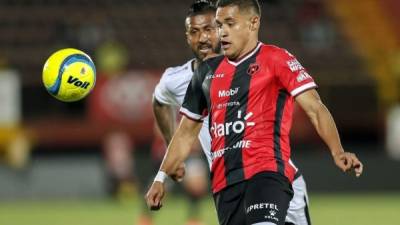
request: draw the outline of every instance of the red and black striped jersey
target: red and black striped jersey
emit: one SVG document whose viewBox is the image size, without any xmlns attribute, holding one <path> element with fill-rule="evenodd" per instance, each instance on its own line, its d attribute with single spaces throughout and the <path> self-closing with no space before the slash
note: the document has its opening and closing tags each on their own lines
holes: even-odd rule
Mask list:
<svg viewBox="0 0 400 225">
<path fill-rule="evenodd" d="M 294 97 L 307 90 L 316 87 L 315 82 L 294 56 L 285 50 L 275 46 L 258 43 L 257 47 L 244 57 L 234 63 L 222 55 L 203 62 L 195 72 L 190 83 L 180 112 L 190 119 L 201 120 L 209 114 L 209 129 L 212 139 L 211 147 L 212 155 L 212 164 L 211 175 L 213 192 L 215 193 L 228 186 L 247 179 L 262 171 L 271 171 L 280 173 L 292 181 L 295 173 L 295 169 L 290 160 L 290 152 L 289 134 L 291 127 L 294 102 Z"/>
</svg>

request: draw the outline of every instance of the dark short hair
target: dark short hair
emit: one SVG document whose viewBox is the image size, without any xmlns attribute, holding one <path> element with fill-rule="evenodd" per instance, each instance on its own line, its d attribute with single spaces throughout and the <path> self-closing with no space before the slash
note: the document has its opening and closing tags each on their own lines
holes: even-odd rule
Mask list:
<svg viewBox="0 0 400 225">
<path fill-rule="evenodd" d="M 217 9 L 219 7 L 224 7 L 230 5 L 235 5 L 239 7 L 239 9 L 249 10 L 253 10 L 258 16 L 261 16 L 261 8 L 258 0 L 218 0 L 217 4 L 216 5 Z"/>
<path fill-rule="evenodd" d="M 200 14 L 211 13 L 209 12 L 214 13 L 216 12 L 216 8 L 214 4 L 211 1 L 207 0 L 196 0 L 190 7 L 188 13 L 187 12 L 187 17 L 192 17 Z"/>
</svg>

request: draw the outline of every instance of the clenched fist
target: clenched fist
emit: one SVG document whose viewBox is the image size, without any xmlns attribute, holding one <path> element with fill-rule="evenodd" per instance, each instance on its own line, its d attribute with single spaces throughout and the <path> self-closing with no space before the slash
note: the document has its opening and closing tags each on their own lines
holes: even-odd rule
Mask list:
<svg viewBox="0 0 400 225">
<path fill-rule="evenodd" d="M 163 183 L 158 181 L 154 181 L 150 188 L 145 196 L 145 198 L 147 205 L 150 210 L 159 210 L 162 206 L 162 200 L 165 194 L 165 188 Z"/>
<path fill-rule="evenodd" d="M 361 176 L 361 175 L 363 171 L 363 165 L 359 160 L 355 154 L 350 152 L 343 152 L 333 155 L 334 160 L 336 165 L 344 172 L 348 172 L 354 170 L 355 174 L 357 177 Z"/>
</svg>

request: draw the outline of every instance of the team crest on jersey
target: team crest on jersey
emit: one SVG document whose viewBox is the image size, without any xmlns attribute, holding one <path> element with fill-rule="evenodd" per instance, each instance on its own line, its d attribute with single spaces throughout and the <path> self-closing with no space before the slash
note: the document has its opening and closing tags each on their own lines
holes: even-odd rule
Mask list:
<svg viewBox="0 0 400 225">
<path fill-rule="evenodd" d="M 259 71 L 260 67 L 257 63 L 254 63 L 250 64 L 250 65 L 247 71 L 247 72 L 249 75 L 253 75 Z"/>
</svg>

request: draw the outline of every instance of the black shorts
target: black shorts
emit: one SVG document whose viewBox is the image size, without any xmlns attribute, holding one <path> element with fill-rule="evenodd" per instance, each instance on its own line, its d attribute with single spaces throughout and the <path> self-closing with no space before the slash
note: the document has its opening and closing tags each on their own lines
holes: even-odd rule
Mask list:
<svg viewBox="0 0 400 225">
<path fill-rule="evenodd" d="M 284 225 L 288 207 L 293 195 L 292 187 L 288 179 L 280 174 L 273 172 L 264 172 L 257 174 L 250 179 L 227 187 L 214 195 L 214 198 L 220 225 L 249 225 L 266 222 L 265 224 L 269 224 Z"/>
</svg>

